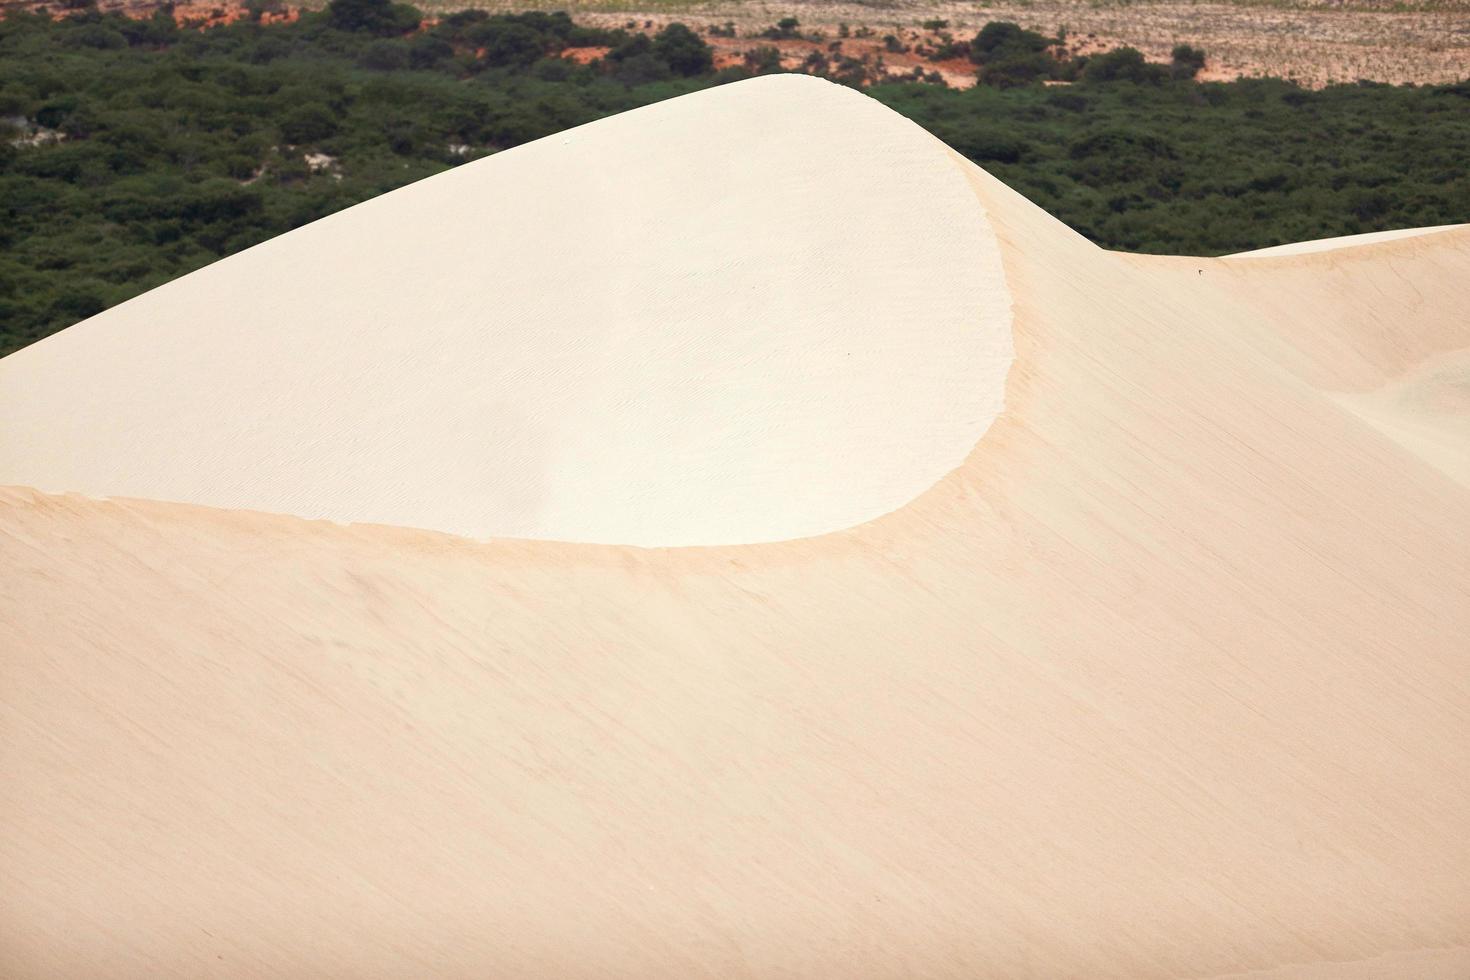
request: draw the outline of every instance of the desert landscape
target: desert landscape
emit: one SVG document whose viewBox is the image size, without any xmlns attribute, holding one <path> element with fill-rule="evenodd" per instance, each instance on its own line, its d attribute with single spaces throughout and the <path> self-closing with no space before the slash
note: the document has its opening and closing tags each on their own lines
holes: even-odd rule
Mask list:
<svg viewBox="0 0 1470 980">
<path fill-rule="evenodd" d="M 890 3 L 796 2 L 718 2 L 641 6 L 637 5 L 561 4 L 546 9 L 568 9 L 591 21 L 612 25 L 633 23 L 659 25 L 678 19 L 707 29 L 731 24 L 743 38 L 712 38 L 711 44 L 737 58 L 758 45 L 758 33 L 784 17 L 797 17 L 804 33 L 820 34 L 815 41 L 782 42 L 794 65 L 813 50 L 824 50 L 837 39 L 846 53 L 882 55 L 893 68 L 932 67 L 922 56 L 888 50 L 882 39 L 892 34 L 906 47 L 937 44 L 942 34 L 970 38 L 989 21 L 1009 21 L 1050 35 L 1065 34 L 1074 52 L 1087 53 L 1131 45 L 1155 60 L 1167 60 L 1174 44 L 1200 45 L 1212 57 L 1203 78 L 1213 80 L 1266 76 L 1288 78 L 1310 87 L 1367 80 L 1394 84 L 1459 82 L 1470 67 L 1470 3 L 1280 2 L 1229 0 L 1222 2 L 1093 2 L 1089 0 L 1033 0 L 972 4 L 938 2 Z M 947 83 L 962 87 L 974 84 L 974 71 L 959 63 L 940 65 Z M 528 4 L 504 0 L 471 5 L 485 9 L 525 9 Z M 863 28 L 872 36 L 853 38 L 850 33 Z M 848 25 L 849 37 L 840 37 L 841 25 Z M 941 21 L 943 28 L 925 27 Z"/>
<path fill-rule="evenodd" d="M 813 53 L 837 50 L 854 57 L 880 58 L 899 74 L 916 67 L 939 72 L 950 86 L 974 85 L 974 68 L 962 60 L 942 59 L 937 63 L 913 50 L 942 45 L 944 36 L 967 39 L 990 21 L 1008 21 L 1054 36 L 1066 36 L 1071 52 L 1087 54 L 1131 45 L 1153 60 L 1167 60 L 1172 46 L 1183 43 L 1201 46 L 1211 57 L 1203 78 L 1217 81 L 1266 76 L 1290 79 L 1308 87 L 1365 80 L 1393 84 L 1434 84 L 1461 81 L 1470 69 L 1470 3 L 1465 0 L 1016 0 L 997 0 L 978 5 L 938 0 L 884 0 L 856 3 L 839 0 L 793 0 L 779 4 L 760 0 L 661 0 L 652 4 L 629 0 L 575 0 L 565 3 L 542 0 L 432 0 L 422 6 L 433 17 L 465 10 L 508 12 L 536 9 L 568 11 L 586 23 L 653 31 L 672 22 L 688 23 L 707 36 L 724 65 L 739 63 L 750 53 L 773 42 L 761 35 L 784 17 L 800 21 L 799 35 L 774 41 L 789 69 Z M 244 16 L 249 3 L 202 1 L 168 5 L 183 22 L 214 23 Z M 99 0 L 100 8 L 147 16 L 162 5 L 153 0 Z M 270 17 L 291 17 L 296 9 L 320 9 L 322 1 L 300 5 L 281 0 L 254 0 Z M 4 0 L 0 8 L 61 7 L 54 2 Z"/>
<path fill-rule="evenodd" d="M 784 73 L 734 82 L 619 114 L 472 162 L 274 238 L 29 345 L 0 363 L 0 973 L 8 977 L 1038 977 L 1098 980 L 1462 980 L 1470 968 L 1470 464 L 1469 225 L 1424 228 L 1212 258 L 1129 254 L 1099 248 L 921 128 L 854 88 Z M 855 229 L 894 228 L 907 248 Z"/>
</svg>

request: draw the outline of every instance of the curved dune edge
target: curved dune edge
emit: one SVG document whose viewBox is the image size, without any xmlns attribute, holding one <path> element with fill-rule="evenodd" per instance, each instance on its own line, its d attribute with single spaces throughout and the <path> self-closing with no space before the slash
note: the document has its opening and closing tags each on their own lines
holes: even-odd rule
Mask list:
<svg viewBox="0 0 1470 980">
<path fill-rule="evenodd" d="M 284 518 L 366 531 L 395 529 L 405 532 L 408 538 L 421 533 L 430 541 L 444 534 L 471 543 L 524 543 L 576 548 L 648 550 L 726 548 L 756 549 L 785 542 L 801 542 L 839 535 L 861 534 L 865 529 L 884 524 L 892 515 L 917 507 L 922 509 L 926 498 L 952 492 L 974 460 L 994 419 L 989 419 L 960 460 L 905 501 L 848 526 L 772 541 L 735 541 L 696 545 L 651 545 L 614 541 L 607 542 L 507 536 L 479 537 L 410 524 L 314 517 L 253 508 L 221 507 L 208 504 L 121 495 L 53 491 L 33 486 L 0 484 L 0 491 L 14 503 L 35 503 L 51 497 L 64 506 L 71 500 L 114 504 L 126 510 L 160 514 L 174 507 L 237 514 L 246 519 L 253 515 Z M 1001 196 L 989 198 L 991 206 L 1002 202 L 1013 212 L 1012 222 L 1025 224 L 1031 236 L 1031 248 L 1043 242 L 1050 246 L 1093 252 L 1098 251 L 1089 242 L 949 148 L 938 144 L 974 198 L 974 220 L 988 223 L 987 194 Z M 1017 302 L 1007 288 L 1008 316 L 1006 336 L 1009 358 L 998 396 L 994 398 L 996 419 L 1004 413 L 1014 354 L 1012 327 L 1016 319 Z M 1015 266 L 1007 250 L 1018 247 L 993 227 L 987 228 L 1000 240 L 997 252 L 1003 266 L 1003 277 Z"/>
<path fill-rule="evenodd" d="M 1448 225 L 1388 230 L 1277 245 L 1223 256 L 1227 258 L 1263 258 L 1302 255 L 1356 248 L 1364 246 L 1464 229 L 1470 226 L 1463 224 Z"/>
<path fill-rule="evenodd" d="M 1470 325 L 1463 304 L 1448 298 L 1470 252 L 1470 224 L 1374 236 L 1371 242 L 1344 240 L 1344 248 L 1262 256 L 1245 265 L 1252 283 L 1242 315 L 1242 334 L 1285 370 L 1322 393 L 1324 397 L 1407 452 L 1463 485 L 1470 485 Z"/>
<path fill-rule="evenodd" d="M 226 259 L 0 361 L 0 483 L 444 531 L 472 538 L 521 538 L 668 546 L 775 541 L 842 530 L 902 506 L 961 463 L 1002 407 L 1004 379 L 1013 355 L 1008 291 L 990 223 L 942 144 L 909 121 L 847 88 L 788 74 L 722 87 L 602 120 L 430 178 Z"/>
<path fill-rule="evenodd" d="M 1366 393 L 1337 395 L 1339 402 L 1379 430 L 1465 486 L 1470 488 L 1470 341 L 1465 348 L 1427 358 L 1407 373 L 1389 380 L 1377 389 Z"/>
</svg>

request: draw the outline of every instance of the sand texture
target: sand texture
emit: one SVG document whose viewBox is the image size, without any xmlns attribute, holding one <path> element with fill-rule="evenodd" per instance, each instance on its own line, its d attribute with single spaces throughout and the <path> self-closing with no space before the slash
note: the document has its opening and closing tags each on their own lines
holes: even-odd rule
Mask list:
<svg viewBox="0 0 1470 980">
<path fill-rule="evenodd" d="M 652 345 L 648 359 L 611 357 L 586 405 L 553 386 L 549 441 L 568 473 L 620 454 L 689 482 L 728 474 L 782 514 L 721 519 L 724 498 L 680 501 L 690 485 L 651 487 L 651 498 L 526 508 L 567 540 L 476 540 L 432 528 L 303 519 L 306 499 L 371 505 L 353 458 L 403 441 L 406 469 L 435 465 L 435 448 L 487 447 L 455 461 L 492 493 L 518 479 L 521 402 L 448 414 L 442 444 L 411 428 L 498 351 L 517 351 L 537 379 L 582 377 L 564 332 L 598 305 L 579 275 L 544 269 L 546 295 L 483 328 L 546 335 L 489 339 L 447 294 L 509 295 L 493 263 L 470 285 L 427 229 L 372 228 L 400 194 L 435 203 L 439 180 L 478 186 L 472 166 L 321 223 L 401 256 L 433 250 L 388 293 L 316 251 L 310 277 L 267 289 L 259 275 L 312 227 L 135 301 L 160 318 L 193 308 L 189 323 L 102 316 L 0 364 L 5 414 L 5 471 L 104 476 L 116 453 L 89 424 L 116 424 L 168 482 L 191 468 L 239 466 L 248 453 L 177 422 L 224 411 L 189 366 L 254 355 L 232 326 L 265 303 L 292 320 L 297 357 L 251 387 L 244 366 L 223 380 L 245 417 L 216 424 L 264 440 L 269 421 L 308 418 L 309 376 L 364 411 L 341 371 L 414 379 L 379 391 L 376 420 L 409 419 L 391 438 L 338 415 L 338 464 L 299 479 L 276 514 L 242 496 L 300 478 L 291 430 L 272 477 L 209 485 L 243 495 L 228 508 L 182 492 L 169 501 L 103 485 L 0 490 L 0 977 L 928 977 L 1084 980 L 1465 980 L 1470 967 L 1470 496 L 1455 450 L 1469 438 L 1470 229 L 1249 261 L 1120 255 L 1097 249 L 983 173 L 852 93 L 796 78 L 753 82 L 597 124 L 523 157 L 548 181 L 580 138 L 605 140 L 564 172 L 628 187 L 628 174 L 592 166 L 626 132 L 701 158 L 700 142 L 728 140 L 729 182 L 672 188 L 702 214 L 752 187 L 814 210 L 741 241 L 744 265 L 783 274 L 743 317 L 712 309 L 754 363 L 798 339 L 828 346 L 776 355 L 778 379 L 723 362 L 685 395 L 641 388 L 628 405 L 610 389 L 674 384 L 706 354 L 654 335 L 688 326 L 682 314 L 643 322 L 683 296 L 662 273 L 695 265 L 640 230 L 594 275 L 663 292 L 620 300 L 594 328 Z M 918 232 L 834 265 L 824 249 L 868 236 L 853 211 L 830 238 L 823 196 L 883 172 L 900 213 L 938 193 Z M 760 176 L 740 175 L 743 132 L 803 118 L 876 141 L 876 154 L 830 154 L 831 139 L 762 151 Z M 650 441 L 686 416 L 728 430 L 732 456 L 688 475 L 681 444 Z M 810 499 L 781 485 L 789 456 L 828 453 L 812 433 L 841 441 L 799 481 L 835 479 L 838 465 L 882 469 Z M 416 472 L 383 514 L 506 514 L 451 495 L 420 504 Z M 606 213 L 584 199 L 580 215 L 543 201 L 543 221 L 575 221 L 568 254 L 586 254 Z M 904 299 L 823 321 L 823 304 L 902 289 L 908 274 L 925 276 Z M 101 362 L 138 351 L 166 365 L 130 389 Z M 63 381 L 70 364 L 121 401 L 116 422 Z M 831 368 L 849 328 L 855 360 L 881 345 L 885 378 Z M 703 547 L 642 547 L 666 504 L 679 540 L 726 539 Z M 801 412 L 826 412 L 823 385 L 850 418 L 802 430 Z M 507 368 L 508 397 L 535 402 L 536 384 Z M 379 304 L 392 304 L 350 343 L 337 334 Z M 737 432 L 765 432 L 778 446 L 749 455 Z M 843 528 L 770 539 L 785 522 Z M 276 326 L 259 320 L 262 346 L 284 357 Z M 157 384 L 199 400 L 165 410 Z"/>
</svg>

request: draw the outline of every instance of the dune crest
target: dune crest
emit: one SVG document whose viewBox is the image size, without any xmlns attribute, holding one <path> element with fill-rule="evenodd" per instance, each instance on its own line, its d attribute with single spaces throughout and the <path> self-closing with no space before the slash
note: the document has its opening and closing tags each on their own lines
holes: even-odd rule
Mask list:
<svg viewBox="0 0 1470 980">
<path fill-rule="evenodd" d="M 1467 227 L 1464 225 L 1443 225 L 1372 232 L 1277 245 L 1233 254 L 1229 258 L 1262 258 L 1321 253 L 1350 248 L 1357 248 L 1378 243 L 1418 237 Z"/>
<path fill-rule="evenodd" d="M 0 361 L 0 483 L 424 528 L 476 537 L 517 537 L 656 546 L 760 542 L 820 534 L 860 523 L 902 506 L 960 463 L 1000 410 L 1011 353 L 1009 297 L 993 232 L 946 148 L 913 124 L 848 88 L 788 74 L 716 89 L 599 121 L 439 175 L 275 239 L 138 298 Z"/>
</svg>

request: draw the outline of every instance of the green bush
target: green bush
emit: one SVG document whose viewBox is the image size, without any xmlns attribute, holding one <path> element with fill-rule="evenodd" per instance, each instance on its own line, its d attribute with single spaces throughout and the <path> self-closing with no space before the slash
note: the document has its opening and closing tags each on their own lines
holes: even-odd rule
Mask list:
<svg viewBox="0 0 1470 980">
<path fill-rule="evenodd" d="M 338 30 L 367 33 L 383 36 L 395 36 L 404 34 L 417 28 L 421 20 L 419 12 L 408 4 L 396 4 L 386 0 L 331 0 L 327 7 L 327 23 Z"/>
<path fill-rule="evenodd" d="M 328 106 L 318 103 L 301 105 L 293 109 L 281 120 L 280 127 L 281 138 L 288 144 L 299 144 L 312 143 L 332 136 L 337 130 L 337 120 Z"/>
<path fill-rule="evenodd" d="M 1175 45 L 1172 51 L 1170 69 L 1171 77 L 1177 80 L 1194 79 L 1205 65 L 1206 59 L 1204 51 L 1185 44 Z"/>
<path fill-rule="evenodd" d="M 471 43 L 484 51 L 482 57 L 485 65 L 496 67 L 526 68 L 552 51 L 553 44 L 543 33 L 526 24 L 507 18 L 493 17 L 469 29 L 466 36 Z"/>
<path fill-rule="evenodd" d="M 392 71 L 406 68 L 409 63 L 409 50 L 401 45 L 386 41 L 381 41 L 367 47 L 357 60 L 363 67 L 377 71 Z"/>
<path fill-rule="evenodd" d="M 713 65 L 712 53 L 708 45 L 684 24 L 675 22 L 670 24 L 657 34 L 653 42 L 652 53 L 666 64 L 674 74 L 688 77 L 696 76 L 709 72 Z"/>
<path fill-rule="evenodd" d="M 1053 39 L 1032 31 L 1024 29 L 1011 22 L 990 22 L 985 25 L 969 45 L 970 57 L 976 64 L 985 65 L 997 59 L 1018 55 L 1042 53 L 1057 42 Z"/>
<path fill-rule="evenodd" d="M 1093 56 L 1087 60 L 1082 72 L 1082 80 L 1089 83 L 1133 82 L 1139 84 L 1158 84 L 1170 78 L 1169 69 L 1164 66 L 1147 62 L 1139 50 L 1129 47 L 1122 47 L 1106 53 Z"/>
<path fill-rule="evenodd" d="M 769 28 L 764 31 L 762 36 L 772 39 L 788 39 L 798 37 L 799 20 L 795 17 L 788 16 L 779 20 L 774 27 Z"/>
</svg>

